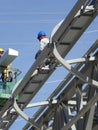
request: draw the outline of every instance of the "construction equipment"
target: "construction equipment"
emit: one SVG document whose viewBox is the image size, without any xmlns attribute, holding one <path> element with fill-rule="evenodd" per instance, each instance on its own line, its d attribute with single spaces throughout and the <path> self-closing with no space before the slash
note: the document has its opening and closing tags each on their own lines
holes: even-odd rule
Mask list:
<svg viewBox="0 0 98 130">
<path fill-rule="evenodd" d="M 8 65 L 18 56 L 18 52 L 17 51 L 10 48 L 9 48 L 1 58 L 0 61 L 0 110 L 2 109 L 7 101 L 11 96 L 12 95 L 12 91 L 14 87 L 17 82 L 18 78 L 17 80 L 19 74 L 21 73 L 19 69 L 14 68 L 13 69 L 11 65 Z"/>
</svg>

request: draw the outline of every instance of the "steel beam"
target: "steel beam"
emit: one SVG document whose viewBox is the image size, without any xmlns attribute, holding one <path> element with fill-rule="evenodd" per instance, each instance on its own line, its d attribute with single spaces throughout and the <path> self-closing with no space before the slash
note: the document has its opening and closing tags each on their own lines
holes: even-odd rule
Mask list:
<svg viewBox="0 0 98 130">
<path fill-rule="evenodd" d="M 46 101 L 40 102 L 38 102 L 30 104 L 27 105 L 25 109 L 35 107 L 39 106 L 43 106 L 51 104 L 57 104 L 57 100 L 53 100 L 55 99 Z"/>
<path fill-rule="evenodd" d="M 41 130 L 40 126 L 38 126 L 38 124 L 34 122 L 21 110 L 18 105 L 16 101 L 16 100 L 15 98 L 13 106 L 16 112 L 25 120 L 38 130 Z"/>
<path fill-rule="evenodd" d="M 67 130 L 81 118 L 79 117 L 81 117 L 94 105 L 98 100 L 98 92 L 87 104 L 77 115 L 73 118 L 72 119 L 69 123 L 65 124 L 67 125 L 65 126 L 60 130 Z"/>
<path fill-rule="evenodd" d="M 55 42 L 54 44 L 54 48 L 53 53 L 56 58 L 61 65 L 62 63 L 62 67 L 63 66 L 70 72 L 84 82 L 89 84 L 90 85 L 94 86 L 98 88 L 98 82 L 94 80 L 89 78 L 89 77 L 84 75 L 75 69 L 62 58 L 56 48 Z"/>
</svg>

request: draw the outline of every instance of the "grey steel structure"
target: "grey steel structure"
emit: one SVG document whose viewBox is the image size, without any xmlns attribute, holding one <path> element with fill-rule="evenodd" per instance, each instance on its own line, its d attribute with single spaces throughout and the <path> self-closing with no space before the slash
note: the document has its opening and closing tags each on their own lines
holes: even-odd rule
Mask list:
<svg viewBox="0 0 98 130">
<path fill-rule="evenodd" d="M 53 31 L 50 38 L 50 43 L 46 47 L 41 55 L 35 63 L 31 67 L 23 79 L 16 85 L 11 97 L 7 102 L 3 108 L 0 113 L 0 129 L 7 130 L 9 129 L 11 125 L 12 125 L 19 115 L 24 118 L 27 122 L 23 129 L 24 130 L 30 129 L 33 130 L 98 130 L 98 107 L 97 103 L 98 99 L 98 76 L 97 78 L 98 72 L 98 58 L 97 60 L 98 54 L 97 50 L 98 44 L 98 39 L 83 57 L 79 59 L 69 60 L 67 61 L 63 59 L 73 47 L 89 25 L 93 22 L 94 18 L 98 15 L 98 0 L 78 0 L 78 1 L 69 14 L 69 15 L 56 26 Z M 23 111 L 28 104 L 34 97 L 46 81 L 52 74 L 58 65 L 61 65 L 70 72 L 49 97 L 47 100 L 41 103 L 32 104 L 32 108 L 34 106 L 41 105 L 40 109 L 34 114 L 32 118 L 29 118 Z M 45 59 L 51 57 L 52 57 L 52 66 L 50 70 L 41 70 L 36 73 L 37 69 L 36 69 L 38 65 L 42 64 Z M 18 95 L 19 98 L 17 102 L 15 97 Z M 70 64 L 77 63 L 74 67 Z M 54 101 L 54 96 L 56 98 Z"/>
</svg>

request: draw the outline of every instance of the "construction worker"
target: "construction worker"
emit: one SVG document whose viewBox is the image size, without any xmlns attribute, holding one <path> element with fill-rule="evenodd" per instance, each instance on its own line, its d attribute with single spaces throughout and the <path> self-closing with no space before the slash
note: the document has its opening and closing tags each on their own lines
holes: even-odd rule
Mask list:
<svg viewBox="0 0 98 130">
<path fill-rule="evenodd" d="M 4 53 L 4 49 L 2 48 L 0 48 L 0 59 L 2 57 Z"/>
<path fill-rule="evenodd" d="M 38 39 L 40 44 L 40 48 L 36 54 L 35 57 L 35 59 L 37 59 L 43 50 L 49 42 L 49 40 L 46 36 L 46 33 L 44 31 L 40 31 L 38 34 L 37 39 Z"/>
<path fill-rule="evenodd" d="M 7 81 L 11 82 L 13 79 L 13 75 L 12 71 L 13 73 L 11 65 L 8 65 L 3 71 L 1 77 L 1 78 L 3 82 Z M 2 48 L 0 48 L 0 59 L 2 57 L 4 53 L 4 49 Z"/>
<path fill-rule="evenodd" d="M 14 78 L 14 73 L 11 65 L 8 65 L 4 70 L 2 73 L 2 81 L 7 82 L 5 81 L 9 82 L 12 82 Z"/>
<path fill-rule="evenodd" d="M 37 59 L 46 46 L 49 42 L 49 40 L 46 36 L 46 33 L 44 31 L 40 31 L 37 36 L 37 40 L 38 39 L 40 44 L 40 48 L 36 54 L 35 57 L 35 59 Z M 44 64 L 45 65 L 41 65 L 37 68 L 40 69 L 38 68 L 42 69 L 46 69 L 44 70 L 49 69 L 49 64 L 48 60 L 46 61 L 45 59 Z"/>
<path fill-rule="evenodd" d="M 36 61 L 37 60 L 43 50 L 49 42 L 49 40 L 46 36 L 46 33 L 44 31 L 40 31 L 37 36 L 37 40 L 38 39 L 40 44 L 40 48 L 37 52 L 35 56 Z M 46 62 L 44 62 L 44 67 L 43 65 L 39 65 L 32 75 L 33 76 L 37 74 L 39 69 L 45 70 L 48 69 L 49 71 L 49 67 L 48 67 Z"/>
</svg>

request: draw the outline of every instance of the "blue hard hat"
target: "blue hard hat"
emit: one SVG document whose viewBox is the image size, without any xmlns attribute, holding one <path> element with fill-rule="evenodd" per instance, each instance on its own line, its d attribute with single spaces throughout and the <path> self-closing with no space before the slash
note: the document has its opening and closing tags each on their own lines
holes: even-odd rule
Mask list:
<svg viewBox="0 0 98 130">
<path fill-rule="evenodd" d="M 38 33 L 37 39 L 38 38 L 42 36 L 46 36 L 45 32 L 41 31 Z"/>
</svg>

